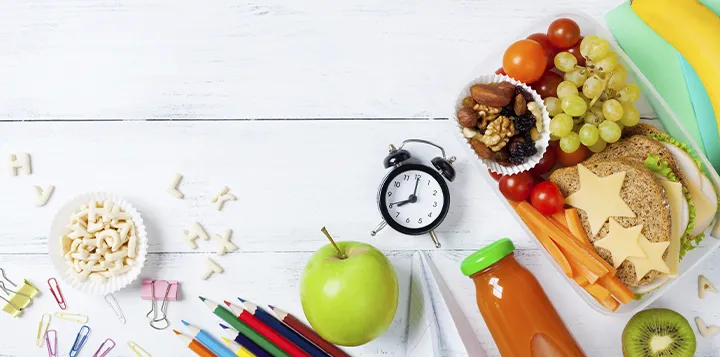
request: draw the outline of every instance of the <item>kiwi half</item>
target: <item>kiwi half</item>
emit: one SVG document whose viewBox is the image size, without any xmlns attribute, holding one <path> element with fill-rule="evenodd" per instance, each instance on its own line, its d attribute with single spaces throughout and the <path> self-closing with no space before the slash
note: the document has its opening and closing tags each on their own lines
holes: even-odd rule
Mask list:
<svg viewBox="0 0 720 357">
<path fill-rule="evenodd" d="M 640 312 L 633 316 L 625 327 L 622 336 L 623 353 L 625 357 L 692 357 L 696 350 L 696 337 L 687 319 L 675 311 L 664 309 L 649 309 Z"/>
</svg>

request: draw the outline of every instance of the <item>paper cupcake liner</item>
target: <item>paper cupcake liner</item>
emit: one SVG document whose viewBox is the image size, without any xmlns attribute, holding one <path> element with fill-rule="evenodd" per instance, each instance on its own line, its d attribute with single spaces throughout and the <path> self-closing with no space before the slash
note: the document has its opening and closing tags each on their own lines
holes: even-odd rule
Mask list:
<svg viewBox="0 0 720 357">
<path fill-rule="evenodd" d="M 60 279 L 74 289 L 89 295 L 101 296 L 118 291 L 130 284 L 139 277 L 145 262 L 148 249 L 148 240 L 145 225 L 138 211 L 128 202 L 117 194 L 98 192 L 93 192 L 80 195 L 67 202 L 56 214 L 53 220 L 48 239 L 48 252 Z M 79 211 L 80 207 L 93 200 L 100 201 L 109 200 L 118 205 L 132 218 L 138 240 L 136 264 L 130 271 L 107 279 L 105 283 L 99 284 L 90 279 L 81 282 L 77 278 L 75 271 L 66 264 L 59 241 L 60 236 L 68 232 L 67 226 L 70 222 L 73 214 Z"/>
<path fill-rule="evenodd" d="M 489 74 L 478 77 L 467 83 L 458 96 L 450 117 L 455 127 L 458 134 L 466 144 L 469 151 L 494 173 L 505 175 L 510 175 L 530 170 L 533 167 L 539 162 L 549 145 L 550 137 L 549 127 L 550 119 L 548 112 L 540 95 L 527 85 L 504 75 Z M 527 158 L 525 163 L 518 165 L 508 166 L 504 166 L 492 160 L 480 157 L 472 147 L 469 139 L 465 138 L 463 134 L 463 126 L 458 123 L 457 112 L 462 106 L 462 102 L 464 98 L 470 96 L 470 89 L 473 85 L 480 84 L 498 83 L 500 82 L 509 82 L 515 86 L 519 86 L 532 95 L 534 100 L 542 110 L 542 118 L 535 118 L 542 121 L 542 129 L 539 140 L 535 141 L 535 145 L 537 149 L 537 153 Z"/>
</svg>

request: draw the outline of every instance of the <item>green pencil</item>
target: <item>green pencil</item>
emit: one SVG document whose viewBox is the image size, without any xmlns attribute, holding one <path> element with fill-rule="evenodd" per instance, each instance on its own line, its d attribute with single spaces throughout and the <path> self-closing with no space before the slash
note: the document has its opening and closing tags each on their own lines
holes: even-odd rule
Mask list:
<svg viewBox="0 0 720 357">
<path fill-rule="evenodd" d="M 204 298 L 205 297 L 199 296 L 200 300 L 204 302 L 207 307 L 217 316 L 262 348 L 275 357 L 292 357 L 291 355 L 285 352 L 266 338 L 258 333 L 245 323 L 238 319 L 234 314 L 218 304 Z"/>
</svg>

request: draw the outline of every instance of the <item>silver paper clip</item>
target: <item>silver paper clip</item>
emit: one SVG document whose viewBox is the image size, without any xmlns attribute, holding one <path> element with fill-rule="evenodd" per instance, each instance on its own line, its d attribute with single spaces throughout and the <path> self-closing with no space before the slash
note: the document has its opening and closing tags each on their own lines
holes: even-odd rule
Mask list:
<svg viewBox="0 0 720 357">
<path fill-rule="evenodd" d="M 36 339 L 36 346 L 41 348 L 43 344 L 43 340 L 46 336 L 50 322 L 51 322 L 51 315 L 48 313 L 44 313 L 41 318 L 40 323 L 39 321 Z"/>
<path fill-rule="evenodd" d="M 49 288 L 57 303 L 61 310 L 65 310 L 67 308 L 66 304 L 65 299 L 55 278 L 51 278 L 47 280 L 49 287 Z"/>
<path fill-rule="evenodd" d="M 111 350 L 116 346 L 115 342 L 112 339 L 108 338 L 103 342 L 93 356 L 94 357 L 105 357 L 109 352 Z M 108 344 L 108 346 L 105 345 Z"/>
<path fill-rule="evenodd" d="M 108 304 L 112 308 L 118 319 L 122 324 L 126 324 L 126 319 L 119 304 L 116 299 L 112 293 L 105 295 L 105 300 Z"/>
<path fill-rule="evenodd" d="M 78 333 L 69 353 L 69 357 L 73 357 L 77 356 L 79 352 L 87 341 L 87 338 L 91 331 L 91 330 L 87 325 L 83 325 Z"/>
<path fill-rule="evenodd" d="M 57 357 L 57 334 L 56 330 L 47 330 L 45 336 L 46 346 L 48 350 L 48 356 L 51 357 Z M 51 340 L 51 334 L 52 336 L 52 343 Z"/>
<path fill-rule="evenodd" d="M 129 346 L 129 347 L 137 356 L 142 357 L 152 357 L 151 355 L 136 343 L 133 341 L 128 341 L 127 345 Z"/>
<path fill-rule="evenodd" d="M 170 323 L 167 318 L 168 295 L 171 287 L 170 283 L 166 281 L 167 286 L 162 303 L 160 310 L 161 316 L 162 317 L 158 317 L 158 313 L 155 296 L 154 289 L 155 283 L 154 279 L 151 284 L 151 295 L 152 299 L 151 306 L 151 310 L 145 316 L 150 319 L 150 326 L 157 330 L 163 330 L 168 327 Z M 164 326 L 156 326 L 156 323 L 163 322 L 164 320 Z M 149 315 L 153 314 L 152 319 Z"/>
<path fill-rule="evenodd" d="M 18 286 L 9 279 L 6 276 L 3 268 L 0 268 L 0 274 L 4 280 L 10 283 L 13 287 L 17 287 Z"/>
</svg>

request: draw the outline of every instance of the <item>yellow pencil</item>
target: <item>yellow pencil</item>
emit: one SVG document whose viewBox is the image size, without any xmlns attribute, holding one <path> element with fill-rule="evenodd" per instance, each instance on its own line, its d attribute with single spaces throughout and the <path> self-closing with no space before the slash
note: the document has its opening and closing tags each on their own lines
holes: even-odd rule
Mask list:
<svg viewBox="0 0 720 357">
<path fill-rule="evenodd" d="M 227 344 L 231 351 L 235 353 L 237 355 L 235 356 L 246 357 L 255 357 L 257 356 L 245 348 L 235 342 L 228 339 L 224 337 L 222 337 L 223 341 Z"/>
</svg>

